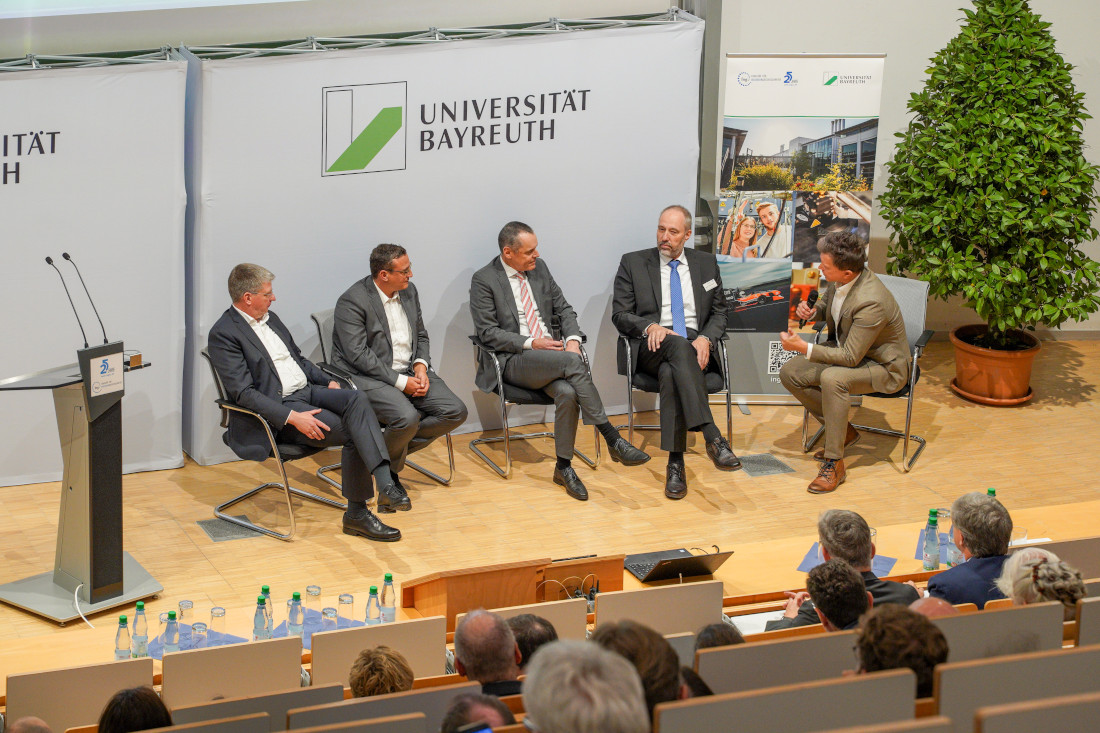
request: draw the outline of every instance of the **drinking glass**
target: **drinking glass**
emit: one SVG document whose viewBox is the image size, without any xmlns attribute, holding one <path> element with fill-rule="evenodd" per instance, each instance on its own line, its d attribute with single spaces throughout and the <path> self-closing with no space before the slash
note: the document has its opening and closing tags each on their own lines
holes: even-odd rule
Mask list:
<svg viewBox="0 0 1100 733">
<path fill-rule="evenodd" d="M 191 632 L 191 649 L 197 649 L 206 648 L 208 643 L 208 625 L 202 622 L 197 622 L 192 625 Z"/>
<path fill-rule="evenodd" d="M 331 631 L 336 630 L 338 621 L 337 609 L 330 607 L 326 607 L 321 612 L 321 631 Z"/>
<path fill-rule="evenodd" d="M 208 644 L 211 646 L 217 646 L 225 643 L 224 638 L 226 631 L 226 608 L 214 606 L 211 610 L 211 617 L 208 629 Z"/>
<path fill-rule="evenodd" d="M 347 627 L 351 625 L 352 621 L 355 617 L 354 610 L 354 596 L 349 593 L 344 593 L 339 595 L 338 600 L 338 626 Z"/>
</svg>

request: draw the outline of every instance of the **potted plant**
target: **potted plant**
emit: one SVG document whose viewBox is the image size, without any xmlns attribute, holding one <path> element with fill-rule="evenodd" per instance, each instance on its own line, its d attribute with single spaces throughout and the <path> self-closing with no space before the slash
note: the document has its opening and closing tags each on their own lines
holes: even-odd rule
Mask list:
<svg viewBox="0 0 1100 733">
<path fill-rule="evenodd" d="M 913 115 L 887 167 L 890 175 L 880 207 L 891 231 L 888 271 L 927 280 L 934 297 L 962 296 L 985 324 L 957 327 L 950 337 L 956 346 L 956 377 L 951 387 L 962 396 L 991 404 L 1018 404 L 1031 398 L 1029 371 L 1040 341 L 1031 333 L 1037 324 L 1056 328 L 1069 319 L 1081 320 L 1100 308 L 1100 266 L 1081 251 L 1080 245 L 1098 237 L 1091 219 L 1097 205 L 1093 190 L 1098 170 L 1083 157 L 1082 122 L 1090 117 L 1072 83 L 1071 66 L 1058 55 L 1049 28 L 1022 0 L 975 0 L 958 35 L 932 59 L 924 89 L 912 95 L 907 108 Z M 1002 361 L 1023 375 L 1004 377 L 996 365 Z"/>
</svg>

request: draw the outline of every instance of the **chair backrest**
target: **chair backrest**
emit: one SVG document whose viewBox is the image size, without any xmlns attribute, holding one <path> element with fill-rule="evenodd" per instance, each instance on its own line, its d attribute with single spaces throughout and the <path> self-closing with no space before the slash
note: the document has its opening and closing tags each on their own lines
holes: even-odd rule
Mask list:
<svg viewBox="0 0 1100 733">
<path fill-rule="evenodd" d="M 863 726 L 856 726 L 813 731 L 813 733 L 950 733 L 953 729 L 950 719 L 940 716 L 931 716 L 916 719 Z"/>
<path fill-rule="evenodd" d="M 1028 547 L 1040 547 L 1057 555 L 1060 559 L 1081 572 L 1084 578 L 1100 578 L 1100 536 L 1033 544 Z"/>
<path fill-rule="evenodd" d="M 207 348 L 203 348 L 200 352 L 201 356 L 205 359 L 210 370 L 217 393 L 220 400 L 227 400 L 225 388 L 210 356 Z M 228 427 L 228 411 L 224 408 L 220 408 L 221 416 L 221 427 L 225 428 Z"/>
<path fill-rule="evenodd" d="M 300 733 L 429 733 L 424 713 L 410 713 L 401 715 L 390 716 L 364 721 L 357 721 L 302 729 Z"/>
<path fill-rule="evenodd" d="M 1072 694 L 1100 692 L 1100 675 L 1095 673 L 1100 667 L 1100 645 L 1080 648 L 1015 655 L 964 662 L 951 662 L 935 667 L 934 684 L 939 714 L 951 719 L 957 733 L 971 733 L 974 714 L 979 707 Z"/>
<path fill-rule="evenodd" d="M 927 303 L 930 286 L 928 282 L 924 281 L 886 275 L 878 275 L 878 277 L 895 298 L 903 317 L 909 348 L 911 353 L 918 339 L 925 329 L 926 319 Z"/>
<path fill-rule="evenodd" d="M 718 620 L 722 611 L 723 581 L 712 580 L 625 591 L 604 592 L 597 595 L 595 610 L 596 627 L 604 623 L 625 620 L 632 620 L 650 627 L 662 635 L 693 631 Z"/>
<path fill-rule="evenodd" d="M 416 712 L 424 713 L 428 730 L 438 730 L 445 714 L 455 696 L 466 693 L 480 693 L 481 687 L 476 681 L 463 684 L 414 690 L 371 697 L 351 699 L 336 703 L 288 711 L 288 729 L 295 730 L 309 727 L 364 720 Z"/>
<path fill-rule="evenodd" d="M 691 667 L 694 665 L 695 655 L 694 645 L 696 636 L 694 632 L 681 632 L 677 633 L 664 635 L 666 640 L 670 643 L 676 653 L 681 665 Z"/>
<path fill-rule="evenodd" d="M 582 598 L 570 598 L 564 600 L 489 609 L 506 620 L 520 615 L 530 613 L 544 618 L 553 625 L 559 639 L 585 640 L 587 628 L 587 600 Z M 462 621 L 466 613 L 456 614 L 455 627 Z"/>
<path fill-rule="evenodd" d="M 301 685 L 301 640 L 295 636 L 248 643 L 244 643 L 165 654 L 162 663 L 162 698 L 170 709 L 212 701 L 217 698 L 239 698 L 295 689 Z"/>
<path fill-rule="evenodd" d="M 660 704 L 654 709 L 654 733 L 696 733 L 707 730 L 720 731 L 735 730 L 739 733 L 771 733 L 790 724 L 793 711 L 803 711 L 807 720 L 811 714 L 815 725 L 824 728 L 881 723 L 913 719 L 916 681 L 914 673 L 909 668 L 746 692 L 731 693 Z M 796 727 L 806 727 L 804 722 Z"/>
<path fill-rule="evenodd" d="M 321 350 L 322 361 L 326 362 L 330 362 L 332 355 L 333 332 L 334 318 L 334 309 L 328 309 L 312 313 L 311 318 L 314 322 L 317 330 L 319 342 Z"/>
<path fill-rule="evenodd" d="M 1100 693 L 1086 694 L 1060 697 L 980 708 L 976 711 L 974 730 L 978 733 L 1031 733 L 1044 730 L 1077 731 L 1100 730 Z"/>
<path fill-rule="evenodd" d="M 446 664 L 446 620 L 442 615 L 426 618 L 376 625 L 350 628 L 313 634 L 311 642 L 313 684 L 328 684 L 337 683 L 348 687 L 350 669 L 361 651 L 381 645 L 387 646 L 401 653 L 409 663 L 415 677 L 427 677 L 445 674 Z"/>
<path fill-rule="evenodd" d="M 114 662 L 29 673 L 7 675 L 5 718 L 10 722 L 29 716 L 41 718 L 55 731 L 97 723 L 104 705 L 119 690 L 153 684 L 153 661 L 149 657 Z M 57 704 L 63 698 L 64 704 Z"/>
<path fill-rule="evenodd" d="M 1100 597 L 1100 579 L 1091 579 L 1085 581 L 1086 591 L 1086 597 Z"/>
<path fill-rule="evenodd" d="M 255 696 L 214 701 L 196 705 L 175 707 L 172 711 L 173 721 L 177 724 L 190 723 L 262 712 L 267 714 L 271 731 L 281 731 L 286 729 L 286 712 L 291 709 L 340 701 L 344 699 L 343 686 L 339 684 L 333 684 L 296 689 Z"/>
<path fill-rule="evenodd" d="M 1100 644 L 1100 597 L 1078 599 L 1076 610 L 1076 646 L 1083 646 Z"/>
<path fill-rule="evenodd" d="M 738 692 L 840 677 L 844 671 L 855 669 L 856 663 L 853 652 L 857 634 L 853 631 L 848 631 L 698 650 L 695 669 L 715 693 Z"/>
<path fill-rule="evenodd" d="M 207 720 L 158 728 L 149 730 L 149 733 L 267 733 L 274 729 L 267 713 L 253 713 L 245 715 Z M 173 712 L 173 722 L 177 720 Z"/>
<path fill-rule="evenodd" d="M 935 618 L 931 619 L 944 634 L 948 643 L 950 662 L 956 662 L 1037 651 L 1056 650 L 1062 648 L 1064 608 L 1061 603 L 1043 603 L 982 611 L 978 613 Z"/>
</svg>

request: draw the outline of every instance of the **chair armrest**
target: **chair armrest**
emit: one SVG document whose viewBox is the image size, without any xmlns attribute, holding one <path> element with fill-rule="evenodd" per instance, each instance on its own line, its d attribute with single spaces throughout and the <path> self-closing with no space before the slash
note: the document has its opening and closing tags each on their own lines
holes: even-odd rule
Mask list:
<svg viewBox="0 0 1100 733">
<path fill-rule="evenodd" d="M 915 347 L 922 350 L 929 342 L 935 332 L 933 329 L 925 329 L 915 343 Z"/>
<path fill-rule="evenodd" d="M 481 350 L 488 354 L 491 358 L 495 369 L 497 380 L 499 394 L 502 400 L 504 399 L 504 387 L 503 372 L 497 352 L 486 345 L 475 335 L 472 333 L 469 337 L 476 350 Z"/>
<path fill-rule="evenodd" d="M 353 390 L 358 389 L 348 373 L 326 362 L 321 362 L 316 365 L 345 388 Z"/>
</svg>

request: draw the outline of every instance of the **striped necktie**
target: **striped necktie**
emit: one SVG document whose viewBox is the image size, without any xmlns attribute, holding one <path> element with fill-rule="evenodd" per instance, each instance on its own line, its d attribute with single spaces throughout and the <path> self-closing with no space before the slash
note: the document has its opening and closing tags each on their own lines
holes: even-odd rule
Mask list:
<svg viewBox="0 0 1100 733">
<path fill-rule="evenodd" d="M 521 273 L 517 273 L 514 277 L 518 279 L 520 286 L 521 303 L 525 316 L 531 338 L 543 338 L 544 334 L 535 311 L 533 300 L 527 282 L 526 276 Z"/>
</svg>

